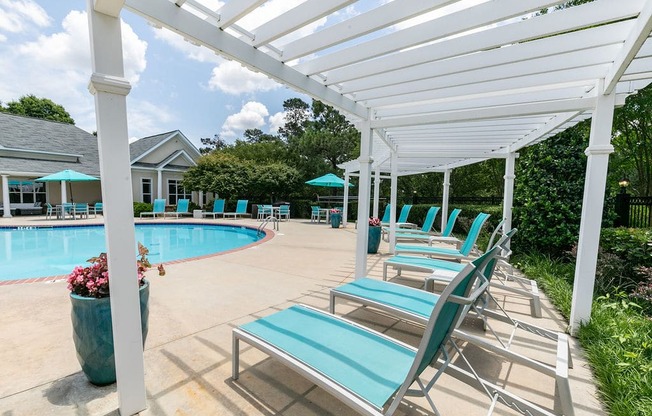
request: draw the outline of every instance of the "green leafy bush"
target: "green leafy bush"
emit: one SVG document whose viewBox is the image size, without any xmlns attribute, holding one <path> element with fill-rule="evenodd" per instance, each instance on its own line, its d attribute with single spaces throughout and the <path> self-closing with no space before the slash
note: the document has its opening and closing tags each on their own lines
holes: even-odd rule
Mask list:
<svg viewBox="0 0 652 416">
<path fill-rule="evenodd" d="M 134 217 L 136 217 L 136 218 L 140 217 L 140 213 L 143 212 L 152 212 L 153 210 L 153 204 L 140 202 L 133 202 Z"/>
</svg>

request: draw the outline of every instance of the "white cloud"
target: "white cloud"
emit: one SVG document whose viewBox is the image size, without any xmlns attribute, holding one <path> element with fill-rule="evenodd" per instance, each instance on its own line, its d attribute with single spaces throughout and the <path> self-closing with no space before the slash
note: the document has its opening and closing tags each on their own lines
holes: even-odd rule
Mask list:
<svg viewBox="0 0 652 416">
<path fill-rule="evenodd" d="M 9 41 L 0 44 L 0 54 L 3 58 L 3 65 L 0 65 L 0 100 L 5 102 L 17 99 L 22 95 L 33 94 L 39 97 L 48 98 L 65 107 L 75 120 L 77 125 L 85 130 L 92 131 L 96 129 L 93 99 L 87 88 L 91 73 L 91 65 L 88 26 L 86 12 L 72 10 L 62 21 L 62 31 L 47 35 L 39 35 L 36 39 L 20 43 Z M 136 84 L 146 65 L 145 55 L 148 44 L 139 38 L 128 24 L 123 22 L 122 27 L 125 76 L 132 84 Z"/>
<path fill-rule="evenodd" d="M 129 133 L 130 137 L 142 138 L 159 133 L 164 130 L 163 126 L 172 124 L 176 118 L 174 111 L 168 108 L 157 105 L 147 101 L 132 99 L 128 98 L 127 115 L 129 127 Z"/>
<path fill-rule="evenodd" d="M 204 47 L 194 45 L 189 42 L 184 40 L 183 37 L 176 33 L 165 29 L 153 29 L 155 38 L 162 41 L 177 50 L 183 53 L 186 57 L 199 62 L 203 62 L 218 63 L 223 62 L 223 58 L 218 56 L 212 51 Z"/>
<path fill-rule="evenodd" d="M 255 101 L 251 101 L 246 103 L 238 113 L 230 115 L 224 122 L 220 135 L 225 138 L 235 138 L 240 133 L 247 129 L 259 128 L 265 126 L 265 118 L 270 114 L 264 104 Z"/>
<path fill-rule="evenodd" d="M 208 85 L 210 90 L 219 90 L 226 93 L 236 95 L 244 93 L 268 91 L 276 89 L 281 87 L 281 85 L 262 74 L 253 72 L 243 67 L 239 63 L 232 61 L 227 61 L 214 68 Z"/>
<path fill-rule="evenodd" d="M 46 27 L 50 25 L 51 19 L 47 14 L 45 10 L 35 2 L 31 0 L 0 0 L 0 31 L 15 33 L 19 33 L 24 31 L 31 26 Z"/>
<path fill-rule="evenodd" d="M 269 132 L 272 134 L 277 134 L 280 127 L 283 127 L 285 124 L 285 117 L 286 113 L 284 112 L 279 112 L 269 117 L 268 121 L 269 125 Z"/>
</svg>

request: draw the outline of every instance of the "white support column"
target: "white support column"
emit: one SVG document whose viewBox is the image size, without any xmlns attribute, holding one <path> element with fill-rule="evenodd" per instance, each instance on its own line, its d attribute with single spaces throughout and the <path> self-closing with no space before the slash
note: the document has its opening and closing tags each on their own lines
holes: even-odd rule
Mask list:
<svg viewBox="0 0 652 416">
<path fill-rule="evenodd" d="M 9 181 L 9 175 L 3 174 L 2 177 L 2 184 L 3 206 L 3 218 L 12 218 L 10 207 Z"/>
<path fill-rule="evenodd" d="M 157 173 L 157 194 L 156 198 L 161 199 L 163 198 L 163 185 L 162 170 L 158 168 Z"/>
<path fill-rule="evenodd" d="M 146 392 L 144 378 L 144 363 L 137 275 L 135 264 L 135 232 L 133 218 L 133 194 L 124 190 L 132 187 L 127 122 L 126 97 L 131 87 L 124 75 L 121 28 L 121 21 L 118 14 L 111 16 L 93 10 L 95 0 L 88 0 L 88 14 L 93 72 L 88 89 L 94 96 L 96 112 L 99 160 L 102 182 L 102 201 L 112 209 L 104 211 L 108 260 L 111 273 L 110 282 L 112 317 L 119 410 L 121 415 L 131 415 L 146 409 Z"/>
<path fill-rule="evenodd" d="M 370 182 L 372 158 L 371 157 L 373 147 L 372 132 L 370 125 L 370 113 L 367 119 L 361 123 L 361 141 L 359 162 L 360 161 L 358 204 L 357 227 L 356 254 L 355 279 L 366 276 L 367 272 L 367 258 L 368 232 L 369 226 L 368 221 L 370 210 Z"/>
<path fill-rule="evenodd" d="M 443 192 L 442 196 L 441 219 L 441 226 L 440 231 L 443 232 L 447 224 L 448 219 L 449 203 L 450 185 L 450 181 L 451 169 L 447 169 L 444 171 Z"/>
<path fill-rule="evenodd" d="M 67 195 L 67 182 L 65 181 L 60 181 L 60 187 L 61 199 L 61 203 L 63 204 L 68 202 Z"/>
<path fill-rule="evenodd" d="M 504 186 L 503 218 L 505 222 L 503 230 L 505 232 L 511 230 L 512 226 L 512 213 L 514 189 L 515 169 L 515 161 L 518 154 L 511 152 L 506 159 L 505 165 Z"/>
<path fill-rule="evenodd" d="M 614 92 L 609 95 L 600 95 L 592 119 L 589 147 L 584 151 L 588 155 L 581 218 L 570 320 L 571 334 L 576 335 L 581 323 L 590 321 L 594 285 L 603 209 L 609 154 L 613 152 L 613 147 L 610 145 L 615 97 Z M 598 84 L 599 92 L 604 90 L 603 80 Z"/>
<path fill-rule="evenodd" d="M 374 182 L 374 187 L 373 210 L 373 217 L 378 217 L 379 211 L 379 204 L 380 182 L 380 170 L 378 167 L 375 169 Z"/>
<path fill-rule="evenodd" d="M 342 223 L 343 227 L 346 227 L 348 223 L 347 219 L 348 217 L 348 211 L 349 189 L 349 184 L 350 178 L 348 170 L 344 174 L 344 189 L 343 202 Z"/>
<path fill-rule="evenodd" d="M 395 254 L 396 236 L 396 218 L 397 196 L 398 163 L 398 157 L 397 152 L 391 152 L 391 173 L 390 202 L 391 206 L 390 213 L 390 227 L 389 250 L 390 254 Z"/>
<path fill-rule="evenodd" d="M 203 191 L 202 191 L 198 191 L 198 199 L 196 203 L 201 207 L 202 205 L 203 207 L 204 193 Z"/>
</svg>

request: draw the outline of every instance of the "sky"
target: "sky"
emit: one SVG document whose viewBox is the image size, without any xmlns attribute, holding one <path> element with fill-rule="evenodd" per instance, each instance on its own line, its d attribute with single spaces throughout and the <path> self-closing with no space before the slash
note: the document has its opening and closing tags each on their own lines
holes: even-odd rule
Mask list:
<svg viewBox="0 0 652 416">
<path fill-rule="evenodd" d="M 310 98 L 279 84 L 260 74 L 249 71 L 236 62 L 225 60 L 205 48 L 192 45 L 170 31 L 151 27 L 143 18 L 123 9 L 123 45 L 126 77 L 133 87 L 127 98 L 129 134 L 131 140 L 178 129 L 196 145 L 200 147 L 200 139 L 218 134 L 229 143 L 240 137 L 245 129 L 254 128 L 273 133 L 283 124 L 282 101 L 296 96 L 310 103 Z M 87 88 L 91 73 L 90 51 L 85 0 L 0 0 L 0 101 L 5 104 L 27 94 L 50 99 L 63 106 L 71 115 L 77 126 L 89 132 L 96 131 L 93 97 Z M 285 8 L 299 2 L 294 0 L 270 0 L 270 7 L 284 3 Z M 212 0 L 203 0 L 204 4 L 212 4 L 216 10 L 220 3 Z"/>
<path fill-rule="evenodd" d="M 142 18 L 124 9 L 121 14 L 123 29 L 123 48 L 125 75 L 132 87 L 127 99 L 129 136 L 131 140 L 178 129 L 197 146 L 201 146 L 199 138 L 211 138 L 217 133 L 229 143 L 241 137 L 245 129 L 254 128 L 273 134 L 284 124 L 282 101 L 297 96 L 310 104 L 311 99 L 269 79 L 264 75 L 249 71 L 236 62 L 223 59 L 206 48 L 193 45 L 170 31 L 153 27 Z M 72 116 L 77 126 L 89 132 L 96 131 L 93 96 L 87 90 L 91 72 L 86 0 L 0 0 L 0 102 L 5 103 L 30 94 L 61 104 Z M 281 42 L 288 42 L 355 15 L 367 9 L 380 6 L 390 0 L 365 0 L 348 7 L 331 16 L 322 18 L 294 33 L 281 38 Z M 254 12 L 237 23 L 243 27 L 254 28 L 305 0 L 268 0 Z M 427 21 L 440 13 L 436 11 L 386 29 L 391 31 Z M 220 0 L 197 0 L 215 11 L 223 4 Z M 449 11 L 461 6 L 477 4 L 487 0 L 462 0 Z"/>
</svg>

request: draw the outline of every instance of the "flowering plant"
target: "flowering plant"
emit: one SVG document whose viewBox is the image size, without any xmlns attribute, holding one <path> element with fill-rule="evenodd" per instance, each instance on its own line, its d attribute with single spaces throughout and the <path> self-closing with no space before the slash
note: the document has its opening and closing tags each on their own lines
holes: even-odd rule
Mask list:
<svg viewBox="0 0 652 416">
<path fill-rule="evenodd" d="M 375 217 L 370 217 L 369 220 L 369 226 L 372 227 L 377 227 L 381 225 L 381 221 L 379 218 Z"/>
<path fill-rule="evenodd" d="M 339 214 L 340 212 L 341 211 L 337 208 L 332 208 L 330 211 L 331 214 Z"/>
<path fill-rule="evenodd" d="M 103 298 L 109 296 L 109 280 L 108 261 L 106 253 L 101 253 L 98 257 L 93 257 L 87 260 L 91 265 L 86 267 L 76 266 L 67 278 L 68 288 L 74 294 L 85 297 Z M 153 266 L 146 257 L 149 253 L 148 249 L 139 242 L 138 249 L 137 270 L 139 287 L 144 285 L 144 272 Z M 165 275 L 165 270 L 162 264 L 157 267 L 160 276 Z"/>
</svg>

